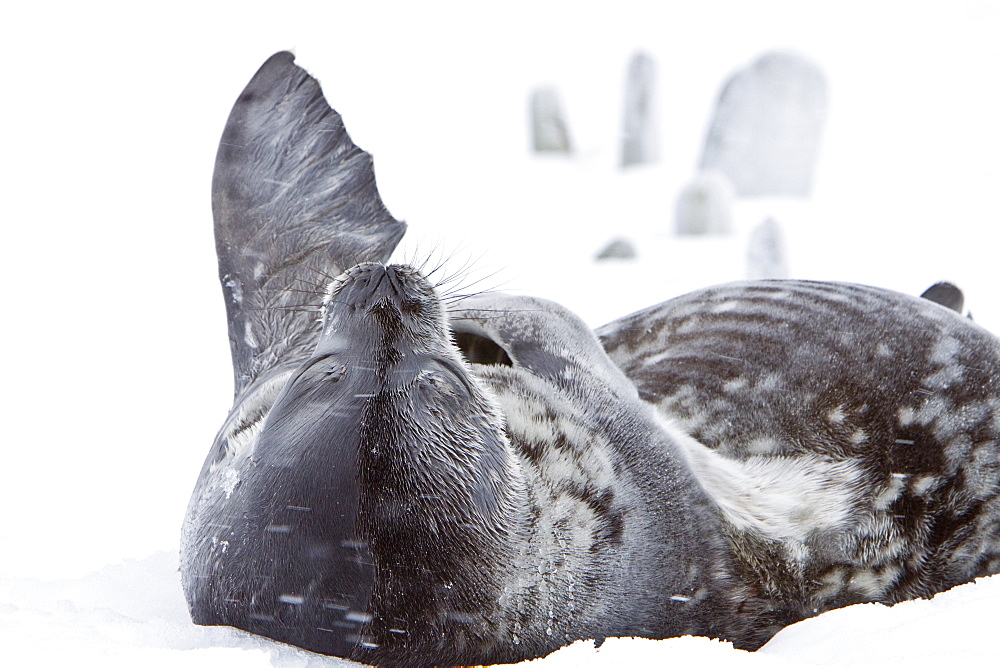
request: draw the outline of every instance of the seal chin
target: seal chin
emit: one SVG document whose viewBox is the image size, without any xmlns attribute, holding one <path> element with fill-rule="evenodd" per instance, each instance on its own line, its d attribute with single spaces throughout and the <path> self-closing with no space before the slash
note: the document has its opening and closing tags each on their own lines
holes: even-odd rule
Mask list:
<svg viewBox="0 0 1000 668">
<path fill-rule="evenodd" d="M 427 652 L 439 652 L 440 634 L 421 626 L 421 620 L 443 619 L 459 610 L 490 610 L 501 596 L 495 574 L 488 573 L 510 555 L 510 534 L 517 531 L 524 488 L 496 406 L 474 378 L 450 338 L 436 293 L 426 279 L 410 266 L 367 263 L 352 268 L 339 277 L 329 291 L 322 331 L 314 357 L 343 365 L 347 374 L 367 378 L 358 432 L 357 479 L 360 491 L 357 518 L 361 539 L 369 546 L 377 575 L 369 608 L 371 619 L 364 635 L 388 657 L 403 631 L 411 648 L 427 642 Z"/>
</svg>

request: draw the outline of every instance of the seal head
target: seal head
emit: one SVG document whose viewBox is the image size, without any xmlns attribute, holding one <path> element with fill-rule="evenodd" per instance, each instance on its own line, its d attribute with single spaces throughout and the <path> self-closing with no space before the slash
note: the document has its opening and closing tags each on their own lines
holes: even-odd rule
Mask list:
<svg viewBox="0 0 1000 668">
<path fill-rule="evenodd" d="M 253 442 L 211 473 L 226 489 L 216 500 L 231 521 L 204 525 L 189 562 L 196 570 L 189 592 L 196 623 L 231 625 L 323 653 L 362 659 L 373 652 L 384 661 L 393 659 L 392 646 L 405 644 L 409 657 L 455 652 L 462 645 L 461 630 L 471 634 L 502 596 L 491 564 L 511 563 L 513 536 L 523 521 L 524 490 L 496 409 L 470 374 L 450 340 L 438 299 L 429 284 L 410 267 L 366 263 L 353 268 L 334 281 L 324 307 L 324 320 L 314 354 L 289 377 Z M 448 639 L 442 640 L 439 625 L 451 627 Z"/>
</svg>

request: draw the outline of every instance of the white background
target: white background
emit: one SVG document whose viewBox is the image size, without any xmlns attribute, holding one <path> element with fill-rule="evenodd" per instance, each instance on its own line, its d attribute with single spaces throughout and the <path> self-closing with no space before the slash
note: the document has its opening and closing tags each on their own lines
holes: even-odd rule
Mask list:
<svg viewBox="0 0 1000 668">
<path fill-rule="evenodd" d="M 977 321 L 996 331 L 1000 325 L 995 286 L 1000 141 L 998 84 L 1000 4 L 962 2 L 740 2 L 572 4 L 347 3 L 327 2 L 210 3 L 176 2 L 155 6 L 138 3 L 53 3 L 5 10 L 0 31 L 2 102 L 2 263 L 3 436 L 0 440 L 0 577 L 22 585 L 35 578 L 75 580 L 106 565 L 175 552 L 185 503 L 208 447 L 227 410 L 232 390 L 223 304 L 216 276 L 209 187 L 218 138 L 235 97 L 260 64 L 275 51 L 290 48 L 316 77 L 357 143 L 374 155 L 379 188 L 391 212 L 410 224 L 404 254 L 445 253 L 475 259 L 473 276 L 498 271 L 491 284 L 563 301 L 594 325 L 701 285 L 743 277 L 746 230 L 773 214 L 785 231 L 793 277 L 856 281 L 917 293 L 943 277 L 962 285 Z M 813 196 L 809 201 L 744 200 L 737 207 L 737 234 L 722 241 L 679 241 L 670 236 L 675 194 L 694 173 L 719 87 L 730 74 L 770 49 L 789 50 L 811 58 L 827 75 L 830 105 Z M 658 68 L 661 164 L 622 172 L 616 167 L 627 59 L 639 47 L 654 55 Z M 527 98 L 531 86 L 559 85 L 577 151 L 573 159 L 533 159 L 528 151 Z M 639 262 L 607 266 L 589 260 L 605 242 L 626 235 L 640 247 Z M 24 596 L 5 609 L 24 613 Z M 95 599 L 65 595 L 79 606 Z"/>
</svg>

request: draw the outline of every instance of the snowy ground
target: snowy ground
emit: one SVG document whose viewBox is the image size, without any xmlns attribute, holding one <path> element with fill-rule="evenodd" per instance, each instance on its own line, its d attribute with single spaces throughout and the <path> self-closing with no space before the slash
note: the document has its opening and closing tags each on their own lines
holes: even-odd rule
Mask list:
<svg viewBox="0 0 1000 668">
<path fill-rule="evenodd" d="M 0 35 L 3 81 L 5 242 L 0 270 L 5 288 L 4 464 L 0 468 L 0 506 L 6 509 L 0 540 L 0 640 L 13 665 L 320 665 L 334 662 L 225 629 L 201 629 L 188 624 L 175 570 L 179 522 L 197 471 L 228 406 L 231 371 L 211 233 L 209 186 L 217 140 L 233 100 L 262 61 L 274 51 L 291 47 L 318 78 L 358 144 L 374 155 L 380 190 L 391 211 L 411 225 L 401 257 L 432 252 L 477 260 L 469 280 L 500 270 L 486 284 L 563 301 L 594 325 L 699 286 L 743 277 L 747 231 L 766 216 L 775 216 L 785 232 L 793 277 L 860 281 L 916 294 L 943 277 L 962 285 L 977 322 L 1000 332 L 1000 305 L 994 297 L 1000 102 L 994 90 L 1000 61 L 1000 7 L 986 3 L 840 2 L 820 7 L 790 2 L 700 2 L 682 10 L 625 1 L 612 10 L 505 3 L 487 10 L 437 3 L 372 7 L 313 2 L 204 4 L 177 2 L 155 9 L 132 4 L 80 3 L 8 10 Z M 827 73 L 831 103 L 814 195 L 809 201 L 755 200 L 738 203 L 736 234 L 724 239 L 678 240 L 670 235 L 675 195 L 693 173 L 718 89 L 729 74 L 774 47 L 811 57 Z M 789 628 L 756 655 L 702 639 L 607 644 L 599 653 L 574 646 L 542 665 L 692 662 L 752 666 L 938 664 L 945 658 L 980 665 L 993 658 L 991 615 L 1000 600 L 996 578 L 921 602 L 844 609 Z M 617 167 L 623 79 L 628 57 L 642 47 L 659 61 L 662 163 L 622 173 Z M 560 85 L 577 152 L 571 160 L 528 155 L 527 90 L 541 82 Z M 641 250 L 636 262 L 597 264 L 590 258 L 615 236 L 629 236 Z"/>
</svg>

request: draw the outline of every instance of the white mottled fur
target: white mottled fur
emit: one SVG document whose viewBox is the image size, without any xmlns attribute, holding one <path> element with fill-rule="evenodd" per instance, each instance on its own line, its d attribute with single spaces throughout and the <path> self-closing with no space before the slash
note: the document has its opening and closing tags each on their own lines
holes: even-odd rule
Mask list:
<svg viewBox="0 0 1000 668">
<path fill-rule="evenodd" d="M 851 512 L 859 503 L 862 470 L 852 461 L 832 462 L 814 455 L 768 457 L 754 456 L 742 461 L 728 458 L 703 445 L 683 432 L 662 416 L 658 416 L 658 421 L 678 446 L 694 476 L 731 525 L 740 530 L 753 529 L 766 537 L 783 542 L 791 541 L 803 543 L 813 531 L 829 531 L 844 528 L 850 522 Z"/>
<path fill-rule="evenodd" d="M 514 375 L 522 391 L 511 395 L 504 393 L 497 397 L 511 432 L 524 441 L 548 444 L 542 451 L 542 460 L 538 466 L 546 472 L 546 477 L 555 480 L 566 480 L 581 484 L 589 483 L 601 487 L 606 487 L 614 483 L 613 465 L 607 454 L 607 443 L 597 434 L 586 431 L 585 427 L 565 417 L 565 407 L 557 406 L 558 421 L 554 422 L 544 416 L 544 409 L 553 403 L 552 396 L 547 403 L 541 399 L 546 388 L 535 377 L 518 370 L 501 370 L 492 371 L 494 376 Z M 589 453 L 585 470 L 580 463 L 558 451 L 554 445 L 559 435 L 563 436 Z M 524 391 L 526 387 L 536 392 L 533 396 Z"/>
</svg>

